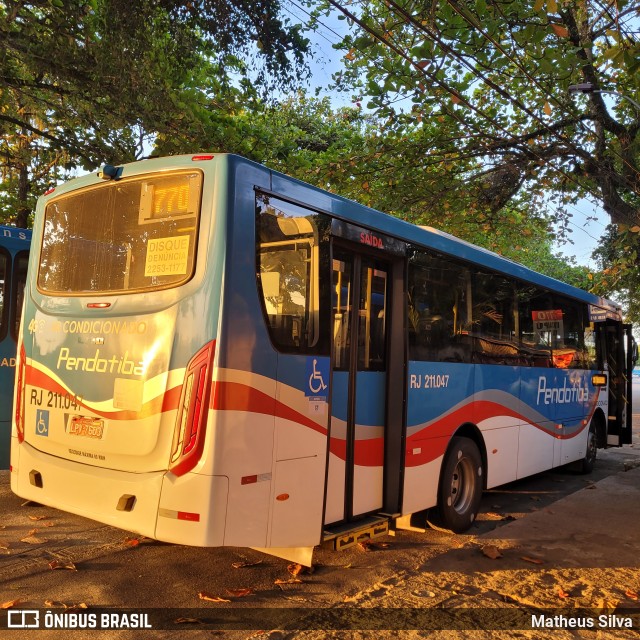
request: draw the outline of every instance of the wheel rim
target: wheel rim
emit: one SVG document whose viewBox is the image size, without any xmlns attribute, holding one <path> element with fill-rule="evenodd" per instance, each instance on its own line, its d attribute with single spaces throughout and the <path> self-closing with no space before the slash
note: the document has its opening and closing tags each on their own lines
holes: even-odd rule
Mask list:
<svg viewBox="0 0 640 640">
<path fill-rule="evenodd" d="M 457 462 L 453 472 L 450 490 L 449 501 L 451 506 L 458 514 L 462 514 L 466 513 L 472 504 L 475 491 L 475 485 L 474 466 L 471 460 L 466 457 L 461 457 Z"/>
</svg>

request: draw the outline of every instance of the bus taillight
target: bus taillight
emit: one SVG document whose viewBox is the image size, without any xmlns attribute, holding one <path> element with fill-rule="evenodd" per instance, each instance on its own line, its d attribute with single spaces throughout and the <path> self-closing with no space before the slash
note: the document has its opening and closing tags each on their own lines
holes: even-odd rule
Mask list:
<svg viewBox="0 0 640 640">
<path fill-rule="evenodd" d="M 26 360 L 26 354 L 23 342 L 20 348 L 18 369 L 17 374 L 16 396 L 15 417 L 15 421 L 17 432 L 18 440 L 21 444 L 24 440 L 24 390 L 25 382 Z"/>
<path fill-rule="evenodd" d="M 170 461 L 170 471 L 180 477 L 193 469 L 202 456 L 204 444 L 209 403 L 211 395 L 213 362 L 215 351 L 215 340 L 206 345 L 192 358 L 187 367 L 181 393 Z"/>
</svg>

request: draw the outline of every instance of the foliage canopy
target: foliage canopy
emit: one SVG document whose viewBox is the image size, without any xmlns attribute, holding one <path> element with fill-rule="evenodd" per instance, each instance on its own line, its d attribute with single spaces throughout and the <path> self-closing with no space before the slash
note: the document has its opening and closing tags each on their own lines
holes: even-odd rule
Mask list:
<svg viewBox="0 0 640 640">
<path fill-rule="evenodd" d="M 307 44 L 298 27 L 282 20 L 280 0 L 192 0 L 188 3 L 171 0 L 37 0 L 0 3 L 0 138 L 2 145 L 3 210 L 14 212 L 18 226 L 26 226 L 35 195 L 64 172 L 79 167 L 89 171 L 107 160 L 116 164 L 140 157 L 152 136 L 179 131 L 184 123 L 206 122 L 209 115 L 217 110 L 216 101 L 236 92 L 287 86 L 304 73 L 303 57 Z"/>
<path fill-rule="evenodd" d="M 325 11 L 338 10 L 356 29 L 337 46 L 343 50 L 346 70 L 337 76 L 337 86 L 359 93 L 360 98 L 385 119 L 385 133 L 423 130 L 421 143 L 412 149 L 416 162 L 441 163 L 432 187 L 444 194 L 450 181 L 463 177 L 475 202 L 487 212 L 498 213 L 506 204 L 517 200 L 545 204 L 551 199 L 561 217 L 583 196 L 599 200 L 615 224 L 636 225 L 639 221 L 640 197 L 640 111 L 628 99 L 605 100 L 603 93 L 591 92 L 586 99 L 568 94 L 570 84 L 591 83 L 596 89 L 615 91 L 637 101 L 640 91 L 640 46 L 637 29 L 638 5 L 628 0 L 612 3 L 600 0 L 379 0 L 366 3 L 325 1 Z"/>
</svg>

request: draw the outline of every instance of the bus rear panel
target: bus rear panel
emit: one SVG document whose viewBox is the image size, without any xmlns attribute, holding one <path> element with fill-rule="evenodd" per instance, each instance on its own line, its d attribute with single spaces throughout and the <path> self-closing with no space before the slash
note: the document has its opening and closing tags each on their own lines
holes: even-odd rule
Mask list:
<svg viewBox="0 0 640 640">
<path fill-rule="evenodd" d="M 224 201 L 213 207 L 213 184 L 218 177 L 211 161 L 207 170 L 208 189 L 204 190 L 205 174 L 198 162 L 182 160 L 171 164 L 150 163 L 142 174 L 133 172 L 122 179 L 105 181 L 95 177 L 81 179 L 43 199 L 35 231 L 38 240 L 20 344 L 12 458 L 12 487 L 17 494 L 149 536 L 178 539 L 176 523 L 198 520 L 207 531 L 194 535 L 194 544 L 221 543 L 211 539 L 209 515 L 194 507 L 193 497 L 216 489 L 191 486 L 180 488 L 186 475 L 196 482 L 198 475 L 188 473 L 207 464 L 203 451 L 209 418 L 224 255 L 224 215 Z M 158 536 L 156 529 L 166 521 L 169 533 Z M 219 253 L 206 255 L 215 246 Z M 223 239 L 209 240 L 218 233 Z"/>
</svg>

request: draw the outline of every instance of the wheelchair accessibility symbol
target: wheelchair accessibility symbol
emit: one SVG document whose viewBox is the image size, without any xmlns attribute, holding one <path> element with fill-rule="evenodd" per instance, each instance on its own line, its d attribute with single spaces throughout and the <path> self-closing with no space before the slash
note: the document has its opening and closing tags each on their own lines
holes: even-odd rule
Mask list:
<svg viewBox="0 0 640 640">
<path fill-rule="evenodd" d="M 304 394 L 308 397 L 327 398 L 328 394 L 329 366 L 329 358 L 307 358 L 306 377 L 308 383 Z"/>
<path fill-rule="evenodd" d="M 36 434 L 39 435 L 48 437 L 49 433 L 49 411 L 45 410 L 37 410 L 36 423 Z"/>
</svg>

